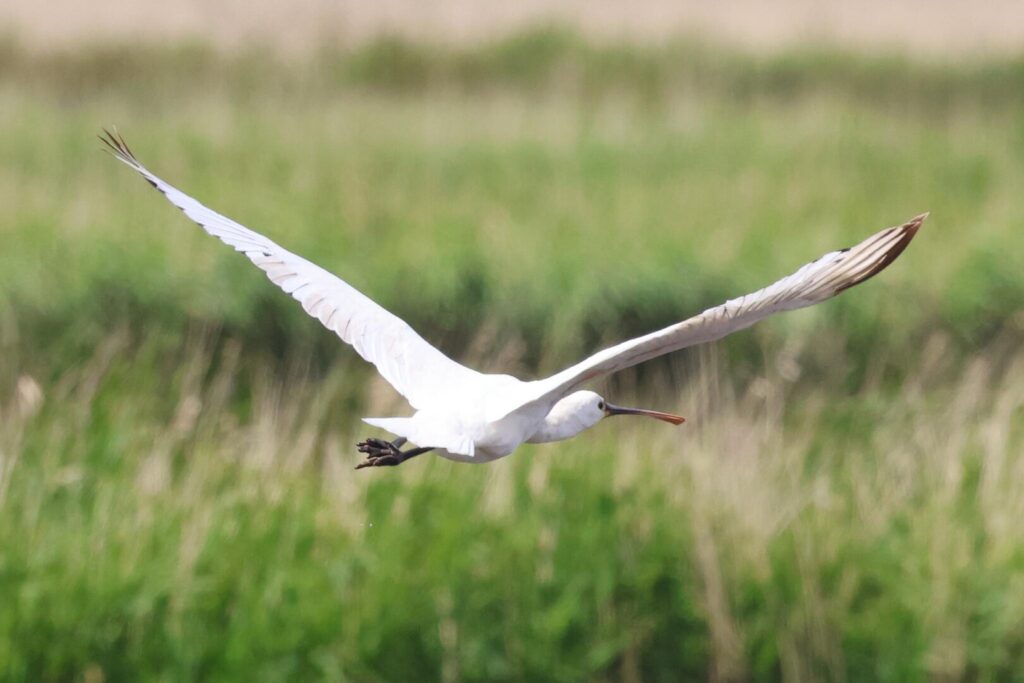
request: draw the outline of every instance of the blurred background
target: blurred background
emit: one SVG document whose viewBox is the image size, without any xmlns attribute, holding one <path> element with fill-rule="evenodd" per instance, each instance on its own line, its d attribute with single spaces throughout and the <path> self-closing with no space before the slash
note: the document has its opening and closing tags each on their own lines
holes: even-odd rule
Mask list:
<svg viewBox="0 0 1024 683">
<path fill-rule="evenodd" d="M 991 2 L 981 11 L 953 2 L 557 2 L 205 3 L 6 1 L 0 11 L 0 553 L 0 676 L 5 680 L 251 680 L 998 681 L 1024 677 L 1024 32 L 1021 3 Z M 681 429 L 647 421 L 610 421 L 565 444 L 529 447 L 484 468 L 423 457 L 396 469 L 353 471 L 363 415 L 406 415 L 409 409 L 382 379 L 239 256 L 204 234 L 101 149 L 95 133 L 115 124 L 147 166 L 198 199 L 346 278 L 462 362 L 529 378 L 556 370 L 611 342 L 657 328 L 769 283 L 815 257 L 930 209 L 932 216 L 907 252 L 881 276 L 823 305 L 770 320 L 719 343 L 655 361 L 593 387 L 613 400 L 680 412 L 690 419 Z"/>
</svg>

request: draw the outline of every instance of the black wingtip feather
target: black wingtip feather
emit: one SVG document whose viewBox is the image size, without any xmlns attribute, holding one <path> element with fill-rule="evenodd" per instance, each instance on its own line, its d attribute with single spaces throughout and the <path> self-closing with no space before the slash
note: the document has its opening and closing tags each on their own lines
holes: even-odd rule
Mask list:
<svg viewBox="0 0 1024 683">
<path fill-rule="evenodd" d="M 887 250 L 873 267 L 861 277 L 847 283 L 836 290 L 836 294 L 867 280 L 881 272 L 897 258 L 906 248 L 913 239 L 923 223 L 929 217 L 929 211 L 916 216 L 902 225 L 891 229 L 901 232 L 897 242 Z"/>
<path fill-rule="evenodd" d="M 117 131 L 116 126 L 112 131 L 105 128 L 101 129 L 103 134 L 97 137 L 106 145 L 107 150 L 123 161 L 136 166 L 140 164 L 128 146 L 125 140 Z"/>
</svg>

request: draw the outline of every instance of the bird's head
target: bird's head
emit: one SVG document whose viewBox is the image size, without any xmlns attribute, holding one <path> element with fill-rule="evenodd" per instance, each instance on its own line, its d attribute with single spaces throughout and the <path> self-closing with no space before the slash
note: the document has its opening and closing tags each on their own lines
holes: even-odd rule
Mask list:
<svg viewBox="0 0 1024 683">
<path fill-rule="evenodd" d="M 566 410 L 587 428 L 594 425 L 606 417 L 621 415 L 641 415 L 664 421 L 675 425 L 679 425 L 686 421 L 684 417 L 670 413 L 652 410 L 619 406 L 610 403 L 597 393 L 590 391 L 578 391 L 563 399 L 556 407 Z"/>
</svg>

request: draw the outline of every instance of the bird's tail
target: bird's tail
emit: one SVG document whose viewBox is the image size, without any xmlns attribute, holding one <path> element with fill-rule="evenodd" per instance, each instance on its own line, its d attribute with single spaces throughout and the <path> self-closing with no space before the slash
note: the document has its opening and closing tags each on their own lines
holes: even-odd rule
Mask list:
<svg viewBox="0 0 1024 683">
<path fill-rule="evenodd" d="M 361 420 L 365 423 L 389 432 L 397 436 L 402 436 L 411 439 L 412 424 L 412 419 L 405 417 L 381 418 L 368 417 Z"/>
</svg>

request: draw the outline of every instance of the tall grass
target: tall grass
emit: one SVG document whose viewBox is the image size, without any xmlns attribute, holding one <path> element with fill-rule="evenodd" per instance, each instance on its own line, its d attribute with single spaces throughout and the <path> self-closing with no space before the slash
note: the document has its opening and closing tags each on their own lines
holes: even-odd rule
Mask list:
<svg viewBox="0 0 1024 683">
<path fill-rule="evenodd" d="M 1022 219 L 1024 172 L 1017 62 L 947 65 L 802 52 L 764 60 L 686 43 L 648 50 L 590 45 L 561 34 L 540 34 L 461 52 L 391 42 L 291 63 L 258 54 L 226 56 L 201 48 L 117 48 L 46 57 L 8 48 L 0 57 L 0 240 L 0 676 L 12 680 L 262 679 L 395 680 L 1013 680 L 1024 673 L 1021 534 L 1024 403 Z M 613 420 L 566 444 L 529 448 L 483 469 L 424 457 L 394 470 L 354 472 L 360 416 L 407 410 L 388 387 L 241 259 L 201 233 L 99 149 L 93 134 L 117 123 L 143 161 L 179 187 L 351 281 L 456 356 L 477 367 L 526 375 L 550 371 L 608 342 L 657 327 L 762 285 L 824 252 L 930 208 L 933 216 L 910 249 L 880 277 L 814 309 L 773 320 L 719 344 L 651 364 L 597 387 L 615 399 L 677 410 L 691 419 L 682 429 Z"/>
<path fill-rule="evenodd" d="M 87 363 L 40 396 L 28 376 L 4 406 L 0 496 L 0 586 L 7 597 L 0 621 L 0 660 L 9 679 L 57 679 L 97 672 L 108 678 L 440 678 L 451 680 L 620 678 L 634 680 L 688 677 L 830 680 L 1000 679 L 1019 673 L 1024 603 L 1018 599 L 1022 571 L 1024 357 L 982 354 L 940 387 L 931 385 L 945 342 L 934 338 L 911 372 L 900 402 L 873 386 L 849 396 L 825 386 L 791 403 L 787 381 L 770 372 L 739 395 L 723 384 L 717 354 L 706 354 L 697 375 L 676 378 L 687 388 L 665 404 L 692 416 L 683 430 L 613 421 L 566 445 L 531 448 L 485 469 L 430 459 L 393 470 L 354 473 L 352 443 L 363 431 L 336 420 L 347 394 L 343 374 L 279 381 L 267 373 L 254 379 L 245 411 L 237 408 L 237 344 L 216 351 L 203 339 L 181 353 L 158 393 L 148 344 L 128 352 L 129 337 L 112 335 Z"/>
</svg>

